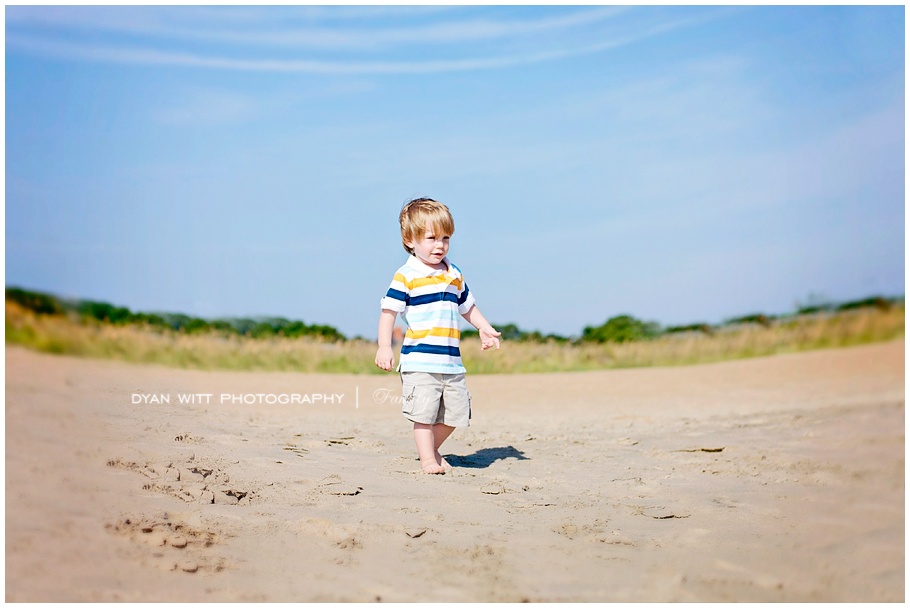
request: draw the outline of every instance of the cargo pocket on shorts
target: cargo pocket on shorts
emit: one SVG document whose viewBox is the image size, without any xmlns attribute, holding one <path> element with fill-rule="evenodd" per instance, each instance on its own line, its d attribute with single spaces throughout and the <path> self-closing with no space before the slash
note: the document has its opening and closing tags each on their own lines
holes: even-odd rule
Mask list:
<svg viewBox="0 0 910 608">
<path fill-rule="evenodd" d="M 468 418 L 470 421 L 471 417 L 471 400 L 472 400 L 470 391 L 466 389 L 468 400 Z"/>
<path fill-rule="evenodd" d="M 409 386 L 403 386 L 402 405 L 402 413 L 409 416 L 413 414 L 415 406 L 416 400 L 415 392 L 417 387 L 415 386 Z"/>
</svg>

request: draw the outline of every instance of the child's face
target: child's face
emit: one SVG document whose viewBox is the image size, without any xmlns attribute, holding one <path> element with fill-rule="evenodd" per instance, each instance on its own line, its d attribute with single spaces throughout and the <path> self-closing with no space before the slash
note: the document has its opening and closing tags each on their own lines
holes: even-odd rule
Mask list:
<svg viewBox="0 0 910 608">
<path fill-rule="evenodd" d="M 425 233 L 422 239 L 415 241 L 408 241 L 407 245 L 413 249 L 417 257 L 426 264 L 433 266 L 439 265 L 448 252 L 450 236 L 443 234 L 435 234 L 434 229 L 428 220 Z"/>
</svg>

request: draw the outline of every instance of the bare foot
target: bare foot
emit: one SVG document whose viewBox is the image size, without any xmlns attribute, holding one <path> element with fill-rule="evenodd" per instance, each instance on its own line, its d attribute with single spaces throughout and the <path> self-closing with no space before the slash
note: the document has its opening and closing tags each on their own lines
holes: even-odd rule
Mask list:
<svg viewBox="0 0 910 608">
<path fill-rule="evenodd" d="M 445 470 L 451 469 L 452 467 L 441 455 L 436 449 L 434 456 L 435 456 L 436 464 L 440 466 Z"/>
<path fill-rule="evenodd" d="M 446 469 L 442 466 L 434 462 L 426 462 L 420 461 L 424 472 L 430 474 L 444 474 Z"/>
</svg>

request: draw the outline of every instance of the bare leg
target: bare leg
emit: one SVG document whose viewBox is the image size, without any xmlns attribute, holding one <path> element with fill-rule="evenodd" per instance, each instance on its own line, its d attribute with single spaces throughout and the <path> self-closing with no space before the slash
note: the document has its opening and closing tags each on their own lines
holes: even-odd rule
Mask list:
<svg viewBox="0 0 910 608">
<path fill-rule="evenodd" d="M 451 465 L 440 455 L 439 448 L 452 432 L 453 432 L 455 427 L 445 425 L 440 423 L 432 426 L 434 438 L 434 455 L 436 463 L 446 469 L 451 468 Z"/>
<path fill-rule="evenodd" d="M 425 473 L 436 474 L 444 473 L 445 469 L 436 459 L 437 452 L 435 445 L 435 439 L 434 426 L 440 425 L 430 425 L 414 422 L 414 436 L 422 468 Z"/>
</svg>

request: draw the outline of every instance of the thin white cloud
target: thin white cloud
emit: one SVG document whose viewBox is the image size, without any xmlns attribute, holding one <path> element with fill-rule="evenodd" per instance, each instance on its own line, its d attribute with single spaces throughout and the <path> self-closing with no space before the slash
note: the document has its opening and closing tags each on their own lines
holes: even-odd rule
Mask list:
<svg viewBox="0 0 910 608">
<path fill-rule="evenodd" d="M 333 61 L 302 59 L 241 59 L 154 50 L 63 42 L 13 34 L 8 34 L 6 38 L 7 50 L 14 49 L 69 60 L 76 59 L 130 64 L 161 65 L 248 71 L 335 74 L 359 74 L 432 73 L 502 68 L 538 63 L 551 60 L 591 54 L 626 45 L 680 28 L 703 22 L 718 15 L 715 13 L 706 17 L 702 16 L 665 23 L 635 34 L 607 40 L 588 46 L 531 53 L 477 58 L 417 61 Z"/>
<path fill-rule="evenodd" d="M 335 28 L 324 25 L 305 27 L 287 27 L 295 20 L 273 21 L 275 13 L 254 9 L 232 7 L 217 11 L 202 9 L 163 10 L 159 7 L 131 7 L 127 10 L 93 7 L 16 7 L 7 19 L 9 25 L 36 25 L 65 30 L 97 30 L 175 38 L 271 46 L 291 46 L 330 49 L 361 49 L 413 44 L 466 42 L 527 35 L 590 24 L 608 19 L 627 11 L 628 7 L 610 7 L 580 11 L 543 19 L 507 21 L 478 19 L 417 24 L 406 27 Z M 324 17 L 335 17 L 333 11 Z"/>
<path fill-rule="evenodd" d="M 372 48 L 386 46 L 414 44 L 467 42 L 532 34 L 589 24 L 613 17 L 627 10 L 623 7 L 611 7 L 603 9 L 585 11 L 548 19 L 528 21 L 498 21 L 483 19 L 432 24 L 404 28 L 368 29 L 337 29 L 315 28 L 292 30 L 281 32 L 199 32 L 192 35 L 208 39 L 263 45 L 302 46 L 325 48 Z"/>
<path fill-rule="evenodd" d="M 287 6 L 276 7 L 228 6 L 47 6 L 12 5 L 6 7 L 5 20 L 7 25 L 33 25 L 50 27 L 132 31 L 153 31 L 180 23 L 199 26 L 242 25 L 248 28 L 257 25 L 285 26 L 292 22 L 337 21 L 354 21 L 390 17 L 424 17 L 452 11 L 459 7 L 437 6 Z"/>
</svg>

